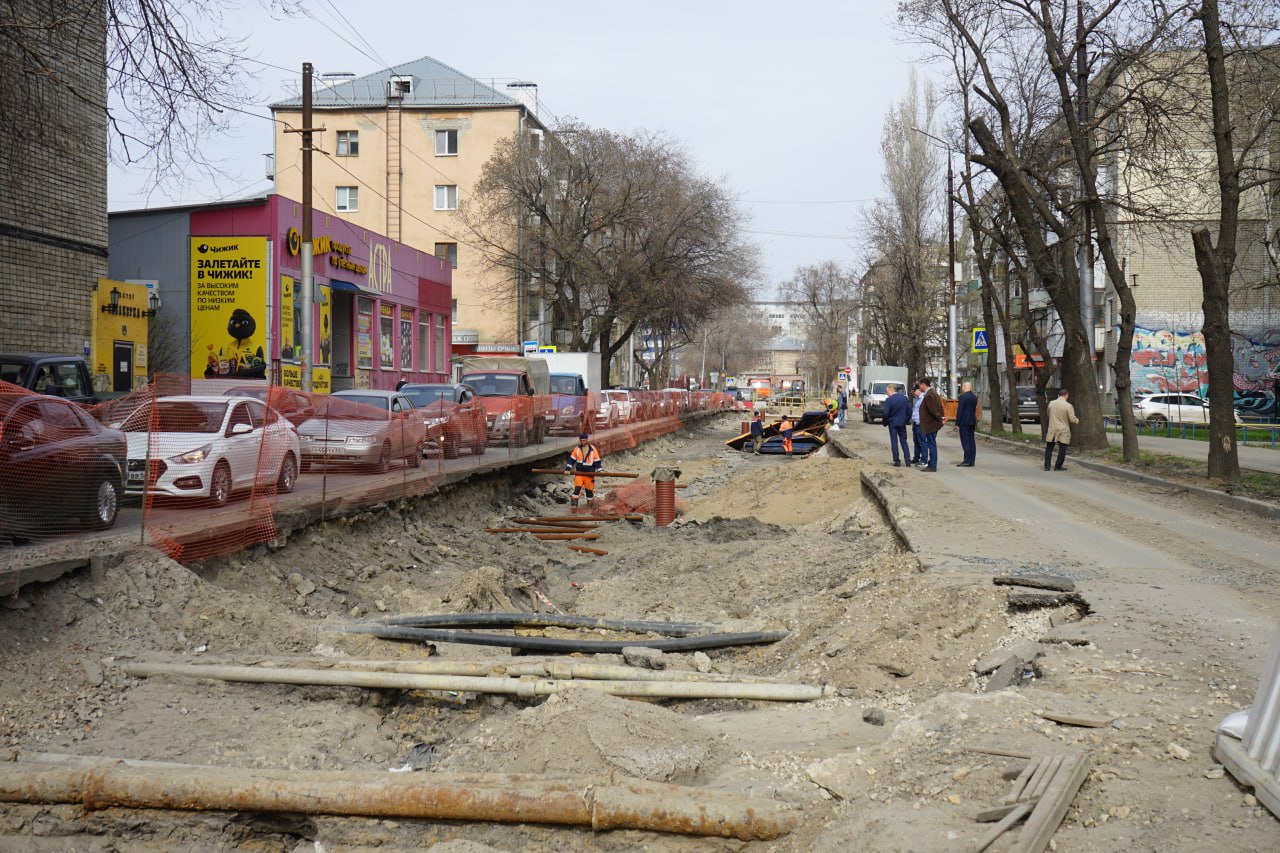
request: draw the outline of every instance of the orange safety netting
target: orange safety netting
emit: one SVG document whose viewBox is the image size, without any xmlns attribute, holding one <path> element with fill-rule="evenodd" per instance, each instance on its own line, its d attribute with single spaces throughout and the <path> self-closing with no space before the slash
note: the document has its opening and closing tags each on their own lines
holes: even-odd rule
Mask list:
<svg viewBox="0 0 1280 853">
<path fill-rule="evenodd" d="M 466 385 L 410 385 L 398 392 L 351 389 L 330 395 L 311 394 L 262 381 L 199 380 L 159 374 L 144 389 L 90 407 L 0 382 L 0 537 L 15 541 L 61 536 L 139 535 L 180 561 L 198 561 L 275 539 L 282 513 L 295 524 L 431 491 L 449 476 L 462 477 L 477 466 L 499 467 L 508 459 L 539 459 L 537 445 L 558 441 L 566 453 L 577 431 L 587 431 L 605 454 L 678 429 L 684 413 L 733 407 L 729 395 L 706 392 L 613 390 L 588 394 L 565 416 L 571 401 L 560 400 L 558 424 L 550 397 L 487 399 Z M 618 501 L 623 511 L 652 511 L 652 484 L 639 483 Z"/>
<path fill-rule="evenodd" d="M 654 514 L 657 501 L 656 492 L 656 485 L 653 481 L 637 480 L 620 487 L 612 489 L 605 495 L 592 503 L 588 511 L 609 514 L 640 513 L 650 515 Z M 677 500 L 675 505 L 677 515 L 683 514 L 687 508 L 684 502 Z"/>
</svg>

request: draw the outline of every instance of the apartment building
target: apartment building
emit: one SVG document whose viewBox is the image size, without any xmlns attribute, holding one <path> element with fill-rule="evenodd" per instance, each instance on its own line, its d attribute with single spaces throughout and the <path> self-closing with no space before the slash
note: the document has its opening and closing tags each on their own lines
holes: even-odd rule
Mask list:
<svg viewBox="0 0 1280 853">
<path fill-rule="evenodd" d="M 505 93 L 428 56 L 361 77 L 325 76 L 313 94 L 314 126 L 325 128 L 314 143 L 323 152 L 313 155 L 313 204 L 317 209 L 448 261 L 453 269 L 452 345 L 454 353 L 519 352 L 531 312 L 511 271 L 487 269 L 480 251 L 458 221 L 456 211 L 481 178 L 483 168 L 499 142 L 516 134 L 527 134 L 534 145 L 545 129 L 535 115 L 536 88 L 529 84 L 509 84 Z M 284 132 L 301 126 L 301 97 L 271 105 L 275 120 L 274 163 L 275 192 L 294 199 L 302 196 L 300 134 Z M 518 242 L 523 223 L 513 214 L 510 234 Z"/>
</svg>

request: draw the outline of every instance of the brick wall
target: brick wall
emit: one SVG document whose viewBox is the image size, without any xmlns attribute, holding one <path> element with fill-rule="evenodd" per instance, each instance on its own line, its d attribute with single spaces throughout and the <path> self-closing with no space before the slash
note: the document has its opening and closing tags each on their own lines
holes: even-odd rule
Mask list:
<svg viewBox="0 0 1280 853">
<path fill-rule="evenodd" d="M 0 24 L 9 24 L 19 15 L 23 23 L 35 23 L 23 46 L 37 52 L 53 71 L 50 75 L 32 74 L 30 60 L 15 53 L 5 41 L 0 42 L 0 152 L 0 188 L 6 203 L 0 206 L 0 317 L 0 351 L 34 350 L 79 353 L 90 336 L 91 291 L 107 271 L 105 72 L 105 31 L 100 4 L 69 0 L 0 5 Z M 62 20 L 60 26 L 45 26 L 46 20 Z"/>
</svg>

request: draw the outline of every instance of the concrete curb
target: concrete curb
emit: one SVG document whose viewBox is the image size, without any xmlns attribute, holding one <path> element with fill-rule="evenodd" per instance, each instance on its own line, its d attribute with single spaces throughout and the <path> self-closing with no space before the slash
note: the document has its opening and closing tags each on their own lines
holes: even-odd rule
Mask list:
<svg viewBox="0 0 1280 853">
<path fill-rule="evenodd" d="M 888 494 L 874 476 L 876 469 L 869 470 L 865 467 L 860 473 L 860 480 L 864 488 L 872 494 L 877 503 L 888 519 L 891 528 L 907 551 L 918 555 L 918 551 L 903 523 L 903 515 L 896 500 Z M 844 441 L 844 436 L 839 432 L 828 432 L 829 444 L 833 446 L 846 458 L 855 458 L 869 464 L 859 452 Z"/>
<path fill-rule="evenodd" d="M 1175 482 L 1149 474 L 1077 457 L 1071 457 L 1072 463 L 1086 469 L 1118 479 L 1166 488 L 1179 489 L 1228 505 L 1236 509 L 1263 517 L 1280 520 L 1280 506 L 1250 498 L 1233 495 L 1218 490 Z M 1028 454 L 1042 455 L 1042 448 L 977 432 L 976 436 L 989 444 L 1020 450 Z"/>
</svg>

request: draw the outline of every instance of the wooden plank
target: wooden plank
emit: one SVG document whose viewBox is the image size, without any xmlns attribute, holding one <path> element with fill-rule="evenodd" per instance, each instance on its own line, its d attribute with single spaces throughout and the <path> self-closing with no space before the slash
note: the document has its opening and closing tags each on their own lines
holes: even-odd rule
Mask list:
<svg viewBox="0 0 1280 853">
<path fill-rule="evenodd" d="M 1115 717 L 1095 715 L 1080 715 L 1051 711 L 1042 711 L 1039 715 L 1043 718 L 1060 724 L 1083 727 L 1094 728 L 1106 727 L 1113 722 Z"/>
<path fill-rule="evenodd" d="M 1027 803 L 1010 803 L 992 807 L 981 810 L 975 815 L 975 821 L 981 823 L 989 823 L 1001 820 L 1011 812 L 1019 808 L 1024 805 L 1030 805 L 1035 806 L 1034 802 Z"/>
<path fill-rule="evenodd" d="M 1063 765 L 1032 812 L 1025 826 L 1011 849 L 1011 853 L 1041 853 L 1046 849 L 1090 770 L 1092 759 L 1089 754 L 1079 753 L 1065 757 Z"/>
<path fill-rule="evenodd" d="M 527 533 L 554 533 L 577 532 L 590 532 L 595 527 L 585 526 L 553 525 L 555 526 L 535 527 L 485 528 L 484 532 L 492 534 Z"/>
<path fill-rule="evenodd" d="M 571 544 L 567 544 L 567 549 L 598 556 L 607 556 L 608 552 L 604 550 Z"/>
<path fill-rule="evenodd" d="M 993 584 L 1000 586 L 1019 586 L 1031 588 L 1052 590 L 1062 592 L 1071 592 L 1076 589 L 1073 581 L 1065 577 L 1042 575 L 1036 576 L 997 576 L 992 578 Z"/>
<path fill-rule="evenodd" d="M 1007 602 L 1010 609 L 1024 609 L 1044 607 L 1055 607 L 1070 604 L 1081 608 L 1088 612 L 1092 609 L 1083 596 L 1076 592 L 1042 593 L 1009 592 Z"/>
<path fill-rule="evenodd" d="M 1041 799 L 1056 775 L 1060 772 L 1064 760 L 1062 756 L 1055 756 L 1050 758 L 1045 772 L 1041 776 L 1033 785 L 1028 785 L 1028 789 L 1023 793 L 1022 800 L 1027 801 Z"/>
<path fill-rule="evenodd" d="M 1218 732 L 1213 752 L 1214 756 L 1241 785 L 1252 788 L 1257 799 L 1276 816 L 1280 816 L 1280 782 L 1275 775 L 1265 770 L 1257 760 L 1250 757 L 1242 742 L 1223 732 Z"/>
<path fill-rule="evenodd" d="M 1037 758 L 1028 762 L 1015 780 L 1011 790 L 1003 799 L 1004 804 L 1013 804 L 1017 802 L 1033 776 L 1041 767 L 1043 759 Z"/>
<path fill-rule="evenodd" d="M 978 839 L 973 848 L 974 853 L 982 853 L 999 837 L 1033 811 L 1033 805 L 1029 803 L 1023 803 L 1015 806 L 999 823 Z"/>
<path fill-rule="evenodd" d="M 1033 758 L 1032 754 L 1024 752 L 1009 750 L 997 747 L 977 746 L 962 747 L 962 751 L 1028 760 Z"/>
</svg>

